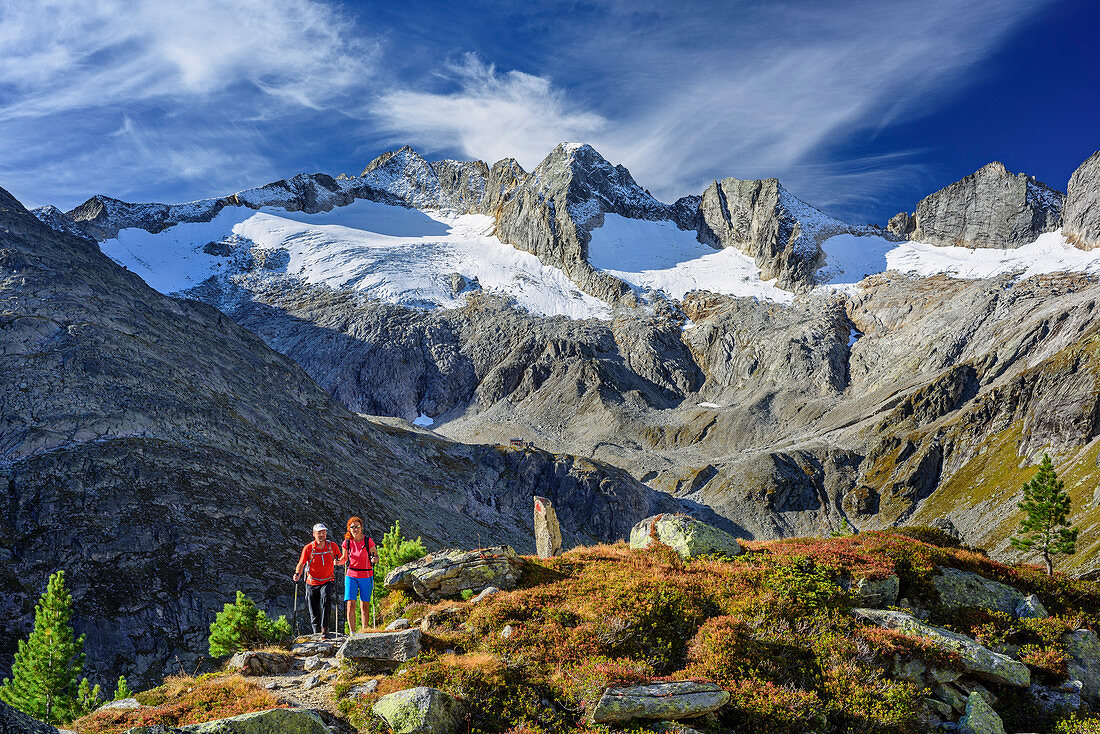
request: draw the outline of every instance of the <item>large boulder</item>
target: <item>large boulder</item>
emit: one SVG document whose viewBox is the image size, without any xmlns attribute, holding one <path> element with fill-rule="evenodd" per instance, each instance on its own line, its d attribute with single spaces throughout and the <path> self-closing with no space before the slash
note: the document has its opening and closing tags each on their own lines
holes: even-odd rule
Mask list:
<svg viewBox="0 0 1100 734">
<path fill-rule="evenodd" d="M 1027 597 L 1020 591 L 1012 587 L 986 578 L 978 574 L 947 567 L 940 567 L 941 574 L 933 578 L 933 584 L 939 595 L 941 603 L 948 608 L 979 607 L 1008 614 L 1015 615 Z"/>
<path fill-rule="evenodd" d="M 1090 250 L 1100 246 L 1100 150 L 1091 155 L 1072 175 L 1068 187 L 1062 229 L 1068 240 L 1081 249 Z"/>
<path fill-rule="evenodd" d="M 705 555 L 737 556 L 742 550 L 737 538 L 711 525 L 685 515 L 671 514 L 660 514 L 645 519 L 636 524 L 630 532 L 630 548 L 643 549 L 658 541 L 670 546 L 685 559 Z"/>
<path fill-rule="evenodd" d="M 673 720 L 696 717 L 717 710 L 729 700 L 729 693 L 713 683 L 686 681 L 678 681 L 619 687 L 610 687 L 605 690 L 592 710 L 590 717 L 593 723 L 623 722 L 638 719 L 663 720 Z"/>
<path fill-rule="evenodd" d="M 318 714 L 306 709 L 290 709 L 280 708 L 250 713 L 234 717 L 178 727 L 167 727 L 160 725 L 130 728 L 126 734 L 330 734 L 328 729 Z"/>
<path fill-rule="evenodd" d="M 417 687 L 382 696 L 373 706 L 373 712 L 388 723 L 394 734 L 452 734 L 457 731 L 465 716 L 465 711 L 463 705 L 438 689 L 427 687 Z"/>
<path fill-rule="evenodd" d="M 958 731 L 962 734 L 1005 734 L 1003 723 L 999 716 L 980 694 L 975 692 L 969 695 L 964 716 L 960 719 Z"/>
<path fill-rule="evenodd" d="M 503 589 L 513 589 L 521 575 L 524 562 L 512 548 L 507 546 L 497 546 L 473 551 L 445 550 L 428 555 L 423 558 L 395 569 L 385 576 L 384 584 L 387 589 L 411 592 L 421 599 L 437 601 L 443 598 L 455 596 L 465 590 L 477 592 L 491 586 Z"/>
<path fill-rule="evenodd" d="M 396 667 L 402 663 L 414 658 L 419 654 L 421 645 L 421 631 L 415 628 L 383 632 L 357 633 L 350 634 L 335 655 L 339 659 L 352 661 L 358 664 L 374 667 Z"/>
<path fill-rule="evenodd" d="M 855 616 L 883 627 L 926 639 L 941 649 L 958 654 L 967 672 L 976 677 L 1010 686 L 1026 687 L 1030 685 L 1030 672 L 1024 664 L 1007 656 L 984 647 L 971 638 L 951 631 L 926 624 L 909 614 L 901 612 L 859 608 L 852 611 Z"/>
<path fill-rule="evenodd" d="M 42 722 L 0 700 L 0 734 L 58 734 L 58 729 Z"/>
<path fill-rule="evenodd" d="M 877 607 L 891 606 L 897 601 L 900 590 L 900 579 L 895 573 L 882 578 L 860 578 L 850 588 L 855 604 Z"/>
<path fill-rule="evenodd" d="M 1094 631 L 1082 629 L 1065 635 L 1062 639 L 1069 657 L 1067 665 L 1070 678 L 1081 682 L 1081 696 L 1094 707 L 1100 707 L 1100 641 Z"/>
</svg>

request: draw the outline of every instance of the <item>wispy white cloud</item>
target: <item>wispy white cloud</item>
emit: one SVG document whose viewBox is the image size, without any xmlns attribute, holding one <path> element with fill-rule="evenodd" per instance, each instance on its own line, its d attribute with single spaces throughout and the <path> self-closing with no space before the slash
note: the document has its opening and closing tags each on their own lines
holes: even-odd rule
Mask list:
<svg viewBox="0 0 1100 734">
<path fill-rule="evenodd" d="M 435 93 L 405 89 L 388 91 L 379 98 L 371 114 L 394 141 L 409 142 L 428 151 L 457 149 L 491 162 L 512 156 L 529 169 L 558 143 L 564 140 L 587 140 L 597 136 L 608 126 L 608 121 L 594 112 L 577 109 L 562 90 L 554 88 L 549 79 L 513 70 L 499 74 L 493 65 L 484 63 L 474 53 L 467 53 L 459 63 L 448 64 L 439 74 L 459 87 L 453 92 Z"/>
<path fill-rule="evenodd" d="M 244 174 L 267 176 L 277 171 L 277 156 L 270 153 L 271 126 L 296 124 L 318 114 L 354 105 L 377 76 L 379 47 L 347 22 L 336 7 L 314 0 L 198 0 L 174 4 L 159 0 L 44 0 L 27 2 L 0 0 L 0 136 L 7 150 L 0 171 L 8 185 L 36 203 L 62 197 L 83 186 L 83 195 L 103 191 L 123 192 L 144 186 L 164 191 L 169 183 L 206 194 L 225 193 L 220 187 L 256 184 L 241 180 Z M 259 118 L 273 123 L 267 130 L 253 122 Z"/>
<path fill-rule="evenodd" d="M 851 214 L 883 188 L 922 177 L 921 167 L 902 150 L 885 157 L 840 154 L 846 144 L 944 104 L 981 73 L 980 66 L 1041 3 L 993 0 L 959 3 L 949 0 L 891 3 L 868 0 L 824 4 L 793 2 L 709 4 L 705 9 L 636 0 L 610 4 L 598 19 L 582 30 L 565 22 L 555 52 L 555 77 L 498 71 L 471 58 L 441 70 L 458 88 L 443 92 L 405 89 L 382 96 L 376 113 L 390 129 L 427 147 L 453 147 L 488 161 L 509 153 L 530 165 L 561 140 L 591 141 L 608 159 L 626 164 L 641 183 L 666 199 L 700 190 L 710 178 L 732 175 L 745 178 L 777 176 L 819 205 Z"/>
</svg>

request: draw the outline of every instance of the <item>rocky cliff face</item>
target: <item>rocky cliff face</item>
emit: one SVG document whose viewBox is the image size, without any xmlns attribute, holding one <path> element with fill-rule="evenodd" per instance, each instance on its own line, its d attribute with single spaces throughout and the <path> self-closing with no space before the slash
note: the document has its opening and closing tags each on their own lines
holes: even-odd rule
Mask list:
<svg viewBox="0 0 1100 734">
<path fill-rule="evenodd" d="M 912 215 L 902 213 L 891 219 L 887 229 L 899 237 L 938 245 L 1006 249 L 1016 248 L 1034 241 L 1041 234 L 1059 229 L 1065 195 L 1025 174 L 1011 174 L 1000 162 L 992 162 L 974 173 L 922 199 Z"/>
<path fill-rule="evenodd" d="M 0 665 L 7 668 L 15 641 L 28 633 L 33 605 L 51 571 L 64 567 L 78 606 L 77 630 L 88 634 L 91 673 L 109 670 L 141 681 L 158 674 L 177 653 L 186 663 L 202 648 L 214 612 L 240 588 L 276 614 L 288 608 L 293 589 L 287 577 L 312 523 L 322 519 L 337 527 L 348 514 L 360 514 L 377 538 L 397 518 L 407 534 L 423 536 L 428 545 L 470 545 L 485 537 L 530 550 L 530 495 L 550 497 L 569 541 L 625 537 L 633 521 L 680 505 L 638 483 L 624 471 L 589 460 L 537 451 L 466 445 L 360 418 L 332 399 L 295 364 L 217 310 L 199 302 L 164 297 L 102 255 L 92 241 L 52 231 L 0 189 L 0 449 L 0 483 L 7 499 L 0 537 L 0 640 Z"/>
<path fill-rule="evenodd" d="M 1090 250 L 1100 246 L 1100 151 L 1097 151 L 1073 172 L 1068 186 L 1062 228 L 1067 239 L 1081 249 Z"/>
<path fill-rule="evenodd" d="M 736 247 L 752 257 L 761 269 L 761 277 L 766 280 L 776 279 L 779 287 L 790 290 L 804 290 L 813 284 L 813 276 L 821 261 L 821 243 L 835 234 L 858 231 L 854 227 L 828 216 L 799 200 L 782 187 L 777 179 L 747 180 L 729 178 L 712 183 L 702 195 L 694 218 L 700 240 L 718 247 Z"/>
</svg>

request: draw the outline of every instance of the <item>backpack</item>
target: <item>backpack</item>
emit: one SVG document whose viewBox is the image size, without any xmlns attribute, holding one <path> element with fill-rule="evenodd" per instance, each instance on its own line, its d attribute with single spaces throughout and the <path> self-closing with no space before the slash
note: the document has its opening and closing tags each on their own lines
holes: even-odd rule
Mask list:
<svg viewBox="0 0 1100 734">
<path fill-rule="evenodd" d="M 324 549 L 320 551 L 316 550 L 316 543 L 310 543 L 310 557 L 305 570 L 306 579 L 312 579 L 316 581 L 321 581 L 321 579 L 315 579 L 309 572 L 314 556 L 318 553 L 324 553 L 329 551 L 331 546 L 335 545 L 337 548 L 341 547 L 332 541 L 328 541 Z M 333 551 L 334 559 L 334 569 L 335 567 L 335 561 L 339 558 L 339 554 Z M 334 575 L 324 582 L 331 581 L 336 577 Z"/>
<path fill-rule="evenodd" d="M 366 568 L 357 569 L 350 566 L 350 549 L 349 544 L 352 539 L 346 539 L 343 541 L 342 548 L 349 553 L 348 563 L 345 567 L 345 573 L 347 570 L 368 571 L 373 571 L 373 565 L 370 553 L 370 547 L 373 541 L 370 537 L 364 534 L 364 549 L 366 552 Z"/>
</svg>

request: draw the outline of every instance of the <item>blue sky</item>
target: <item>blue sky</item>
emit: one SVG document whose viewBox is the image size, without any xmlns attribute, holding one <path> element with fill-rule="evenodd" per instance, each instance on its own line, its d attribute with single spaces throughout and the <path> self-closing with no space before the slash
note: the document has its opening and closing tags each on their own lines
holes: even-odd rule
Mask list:
<svg viewBox="0 0 1100 734">
<path fill-rule="evenodd" d="M 0 0 L 0 184 L 30 206 L 52 203 L 68 209 L 96 192 L 134 201 L 181 201 L 224 194 L 304 171 L 358 173 L 375 154 L 408 142 L 429 157 L 497 159 L 514 155 L 528 170 L 561 140 L 590 142 L 610 160 L 627 166 L 639 182 L 665 201 L 700 191 L 712 178 L 778 176 L 793 193 L 831 213 L 856 221 L 880 221 L 993 159 L 1064 189 L 1071 171 L 1100 145 L 1100 60 L 1092 49 L 1100 12 L 1087 0 L 752 2 L 330 2 L 323 0 L 251 0 L 166 3 L 161 0 Z"/>
</svg>

